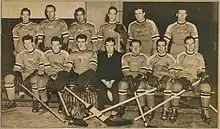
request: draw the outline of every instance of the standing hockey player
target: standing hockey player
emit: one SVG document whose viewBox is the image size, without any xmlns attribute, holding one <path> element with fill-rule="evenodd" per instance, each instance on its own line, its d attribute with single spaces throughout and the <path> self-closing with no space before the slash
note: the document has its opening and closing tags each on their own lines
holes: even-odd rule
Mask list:
<svg viewBox="0 0 220 129">
<path fill-rule="evenodd" d="M 14 66 L 13 73 L 8 75 L 4 78 L 6 91 L 8 96 L 9 102 L 9 103 L 4 106 L 2 110 L 3 111 L 17 107 L 16 106 L 15 99 L 15 86 L 17 87 L 20 85 L 31 86 L 32 92 L 35 96 L 42 100 L 45 103 L 47 103 L 47 94 L 45 85 L 41 85 L 43 84 L 39 82 L 41 81 L 39 80 L 43 79 L 44 73 L 44 63 L 43 58 L 44 60 L 43 54 L 40 50 L 36 49 L 35 48 L 34 38 L 32 36 L 28 35 L 22 38 L 23 44 L 25 48 L 25 50 L 19 53 L 16 58 L 16 62 Z M 37 112 L 38 112 L 38 103 L 34 98 L 33 100 L 33 105 L 32 112 L 36 113 Z M 39 110 L 40 113 L 42 111 L 40 110 Z"/>
<path fill-rule="evenodd" d="M 24 36 L 29 34 L 30 35 L 33 37 L 34 37 L 34 43 L 36 37 L 38 24 L 30 21 L 30 19 L 31 11 L 27 8 L 23 8 L 21 11 L 20 17 L 22 20 L 22 22 L 18 24 L 16 24 L 12 31 L 13 37 L 14 49 L 15 49 L 13 53 L 15 56 L 15 58 L 18 54 L 20 52 L 24 50 L 25 50 L 22 40 L 22 39 Z"/>
<path fill-rule="evenodd" d="M 87 36 L 87 40 L 88 44 L 87 45 L 89 50 L 97 51 L 98 47 L 97 37 L 96 32 L 97 34 L 96 29 L 94 25 L 88 22 L 87 23 L 86 17 L 86 13 L 84 9 L 80 7 L 75 10 L 74 17 L 76 18 L 77 22 L 72 23 L 69 27 L 69 31 L 70 35 L 69 42 L 68 50 L 69 52 L 78 50 L 77 49 L 77 43 L 76 38 L 79 34 L 83 34 Z"/>
<path fill-rule="evenodd" d="M 157 39 L 156 45 L 157 53 L 149 57 L 149 69 L 151 70 L 152 74 L 152 76 L 156 76 L 153 78 L 158 78 L 155 80 L 159 80 L 157 87 L 158 91 L 163 91 L 164 96 L 164 100 L 165 100 L 171 97 L 171 93 L 172 79 L 174 79 L 174 69 L 176 61 L 174 57 L 166 52 L 167 42 L 164 40 L 159 39 L 158 41 Z M 164 120 L 166 120 L 168 116 L 168 109 L 170 108 L 170 104 L 168 101 L 164 106 L 162 115 L 161 119 Z"/>
<path fill-rule="evenodd" d="M 167 28 L 165 33 L 164 38 L 167 42 L 168 44 L 171 43 L 170 54 L 174 56 L 175 57 L 180 53 L 184 51 L 185 50 L 184 45 L 184 41 L 185 37 L 190 36 L 191 36 L 195 39 L 196 43 L 196 50 L 197 52 L 199 47 L 198 40 L 199 42 L 198 35 L 198 34 L 196 26 L 194 24 L 187 21 L 186 22 L 187 13 L 186 9 L 179 9 L 176 14 L 177 18 L 177 21 L 174 23 L 170 24 Z"/>
<path fill-rule="evenodd" d="M 67 25 L 65 21 L 58 18 L 56 18 L 55 13 L 56 9 L 54 5 L 47 5 L 45 9 L 46 20 L 44 20 L 39 24 L 38 37 L 38 47 L 43 51 L 47 51 L 45 50 L 51 49 L 51 39 L 53 36 L 57 36 L 61 38 L 62 39 L 63 49 L 67 49 L 67 46 L 69 34 Z"/>
<path fill-rule="evenodd" d="M 140 52 L 141 46 L 141 41 L 137 40 L 132 40 L 130 43 L 130 45 L 131 53 L 126 53 L 122 58 L 122 71 L 125 78 L 120 81 L 118 85 L 119 93 L 119 102 L 125 101 L 127 98 L 128 90 L 130 90 L 132 92 L 137 92 L 138 95 L 145 92 L 147 90 L 153 89 L 152 88 L 152 84 L 148 84 L 146 80 L 145 79 L 145 75 L 148 71 L 148 67 L 147 69 L 148 63 L 148 57 Z M 143 111 L 144 111 L 145 103 L 146 99 L 145 98 L 146 96 L 148 103 L 148 107 L 151 108 L 154 106 L 154 92 L 151 92 L 147 94 L 146 95 L 139 98 L 140 104 Z M 120 107 L 119 108 L 117 115 L 119 118 L 124 114 L 125 110 L 125 105 L 124 105 Z M 149 120 L 152 120 L 153 118 L 153 113 L 150 113 L 148 116 Z"/>
<path fill-rule="evenodd" d="M 87 89 L 91 91 L 94 90 L 93 84 L 96 73 L 97 65 L 97 54 L 91 50 L 89 50 L 87 45 L 88 41 L 87 36 L 83 34 L 81 34 L 76 37 L 77 45 L 77 51 L 71 53 L 70 56 L 70 61 L 72 64 L 72 69 L 70 75 L 70 80 L 74 83 L 75 83 L 76 88 L 75 86 L 76 91 L 81 92 Z M 76 114 L 74 113 L 75 115 L 79 115 L 76 117 L 81 117 L 82 119 L 83 115 L 81 114 L 77 114 L 79 113 L 82 113 L 78 111 L 79 112 Z M 75 106 L 74 108 L 79 109 L 78 104 L 76 108 Z"/>
<path fill-rule="evenodd" d="M 208 76 L 205 70 L 205 65 L 203 57 L 200 53 L 196 52 L 196 44 L 195 38 L 191 36 L 187 36 L 184 41 L 186 50 L 178 55 L 177 58 L 177 68 L 181 70 L 176 74 L 177 78 L 174 83 L 172 87 L 172 95 L 174 95 L 181 91 L 183 88 L 187 91 L 191 90 L 189 89 L 196 90 L 193 92 L 200 91 L 201 98 L 202 118 L 206 123 L 209 123 L 210 117 L 209 111 L 208 110 L 210 102 L 210 98 L 211 88 L 207 81 L 208 81 Z M 176 121 L 178 113 L 178 107 L 180 96 L 177 96 L 176 98 L 172 100 L 171 105 L 172 103 L 172 112 L 170 118 L 171 121 L 174 122 Z M 201 78 L 202 80 L 199 85 L 199 86 L 192 88 L 192 83 L 199 79 L 197 78 Z"/>
<path fill-rule="evenodd" d="M 145 18 L 145 14 L 144 9 L 141 9 L 139 8 L 135 10 L 135 14 L 136 20 L 129 24 L 128 29 L 128 33 L 129 37 L 128 39 L 128 43 L 126 46 L 126 50 L 128 53 L 129 49 L 129 42 L 133 39 L 140 40 L 142 44 L 141 54 L 142 53 L 143 53 L 149 56 L 155 53 L 156 51 L 156 42 L 158 38 L 159 40 L 159 34 L 158 29 L 155 23 L 151 20 Z"/>
<path fill-rule="evenodd" d="M 121 69 L 121 62 L 122 54 L 118 52 L 115 50 L 116 46 L 116 42 L 114 38 L 107 38 L 105 41 L 105 45 L 106 51 L 100 52 L 98 55 L 98 62 L 97 73 L 97 77 L 96 82 L 97 80 L 97 86 L 98 86 L 100 90 L 98 93 L 98 104 L 99 104 L 98 108 L 99 110 L 103 110 L 105 106 L 103 106 L 107 103 L 114 104 L 118 103 L 118 85 L 119 81 L 123 78 L 123 75 Z"/>
<path fill-rule="evenodd" d="M 46 85 L 50 85 L 54 86 L 57 91 L 63 92 L 64 87 L 68 82 L 69 74 L 71 67 L 71 62 L 69 62 L 69 55 L 67 51 L 63 50 L 61 50 L 62 43 L 61 38 L 57 37 L 59 36 L 53 36 L 51 40 L 51 44 L 52 50 L 49 50 L 44 53 L 44 62 L 45 72 L 47 76 L 46 75 L 45 80 L 46 81 L 42 80 L 45 86 Z M 62 105 L 61 102 L 58 111 L 60 113 L 62 113 Z"/>
<path fill-rule="evenodd" d="M 123 25 L 118 22 L 117 21 L 116 17 L 118 12 L 116 7 L 112 6 L 110 8 L 109 6 L 108 12 L 106 16 L 106 23 L 102 25 L 101 26 L 99 30 L 98 34 L 99 48 L 102 51 L 106 50 L 105 49 L 105 41 L 108 37 L 112 37 L 114 38 L 116 42 L 116 46 L 115 50 L 123 53 L 124 51 L 128 36 L 127 31 L 124 25 Z"/>
</svg>

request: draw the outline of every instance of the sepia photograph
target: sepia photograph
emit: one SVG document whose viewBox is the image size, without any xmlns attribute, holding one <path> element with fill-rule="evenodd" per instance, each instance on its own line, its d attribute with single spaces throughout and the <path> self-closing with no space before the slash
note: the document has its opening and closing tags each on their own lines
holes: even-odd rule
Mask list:
<svg viewBox="0 0 220 129">
<path fill-rule="evenodd" d="M 1 128 L 219 128 L 219 106 L 218 76 L 219 6 L 219 2 L 147 1 L 122 1 L 96 1 L 88 0 L 84 1 L 64 0 L 1 0 Z"/>
</svg>

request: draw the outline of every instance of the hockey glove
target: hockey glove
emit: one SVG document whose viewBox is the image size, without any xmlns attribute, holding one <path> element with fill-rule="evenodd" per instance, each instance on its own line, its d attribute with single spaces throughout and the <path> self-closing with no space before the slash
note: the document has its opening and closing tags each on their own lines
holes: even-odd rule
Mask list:
<svg viewBox="0 0 220 129">
<path fill-rule="evenodd" d="M 132 75 L 128 75 L 126 78 L 130 86 L 133 82 L 133 76 Z"/>
<path fill-rule="evenodd" d="M 144 79 L 144 75 L 142 74 L 138 74 L 133 80 L 133 89 L 132 87 L 133 91 L 135 91 L 139 88 L 140 84 L 140 82 Z"/>
<path fill-rule="evenodd" d="M 65 50 L 67 50 L 67 44 L 65 43 L 62 44 L 62 49 Z"/>
<path fill-rule="evenodd" d="M 14 71 L 13 73 L 15 77 L 15 84 L 16 86 L 22 84 L 23 79 L 22 78 L 22 73 L 18 71 Z"/>
<path fill-rule="evenodd" d="M 149 73 L 146 74 L 148 79 L 148 84 L 152 87 L 157 87 L 158 79 L 158 78 L 151 73 L 147 72 Z"/>
<path fill-rule="evenodd" d="M 201 78 L 201 82 L 199 83 L 208 83 L 209 77 L 209 75 L 205 72 L 200 72 L 200 73 L 196 75 L 198 76 L 196 77 Z"/>
<path fill-rule="evenodd" d="M 178 81 L 183 87 L 186 91 L 188 91 L 192 90 L 192 83 L 184 77 L 181 77 L 177 79 L 177 83 Z"/>
<path fill-rule="evenodd" d="M 166 87 L 167 83 L 170 79 L 171 78 L 167 75 L 164 75 L 160 80 L 158 83 L 158 88 L 157 86 L 158 90 L 159 92 L 160 90 L 160 92 L 164 90 Z"/>
</svg>

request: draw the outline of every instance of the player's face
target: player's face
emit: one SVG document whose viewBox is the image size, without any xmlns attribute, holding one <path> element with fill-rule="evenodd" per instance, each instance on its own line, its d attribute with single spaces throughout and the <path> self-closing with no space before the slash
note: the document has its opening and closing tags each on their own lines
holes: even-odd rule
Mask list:
<svg viewBox="0 0 220 129">
<path fill-rule="evenodd" d="M 176 15 L 178 19 L 178 21 L 183 22 L 186 20 L 187 14 L 186 10 L 179 10 L 177 14 Z"/>
<path fill-rule="evenodd" d="M 83 23 L 85 22 L 85 13 L 84 15 L 83 11 L 78 11 L 76 14 L 76 18 L 78 22 Z"/>
<path fill-rule="evenodd" d="M 186 46 L 186 51 L 190 53 L 194 52 L 195 50 L 195 41 L 192 39 L 188 39 L 187 41 L 186 39 L 185 48 Z"/>
<path fill-rule="evenodd" d="M 130 47 L 131 51 L 134 55 L 139 55 L 141 47 L 139 42 L 132 42 L 132 46 Z"/>
<path fill-rule="evenodd" d="M 166 46 L 165 42 L 161 41 L 159 43 L 158 41 L 157 50 L 159 54 L 164 54 L 166 51 Z"/>
<path fill-rule="evenodd" d="M 55 11 L 53 7 L 47 7 L 46 10 L 46 14 L 49 20 L 51 20 L 55 18 Z"/>
<path fill-rule="evenodd" d="M 34 49 L 34 42 L 33 42 L 30 40 L 24 40 L 24 46 L 26 50 L 30 52 L 31 51 Z"/>
<path fill-rule="evenodd" d="M 139 22 L 143 22 L 141 21 L 145 20 L 145 14 L 142 9 L 139 9 L 135 10 L 135 14 L 136 20 Z"/>
<path fill-rule="evenodd" d="M 106 42 L 106 45 L 105 45 L 107 53 L 111 53 L 110 54 L 114 52 L 115 47 L 115 43 L 111 41 L 110 42 Z"/>
<path fill-rule="evenodd" d="M 62 46 L 59 41 L 52 41 L 51 46 L 54 53 L 58 53 L 61 49 L 61 45 Z"/>
<path fill-rule="evenodd" d="M 21 17 L 23 22 L 25 23 L 29 22 L 30 16 L 29 12 L 27 11 L 23 11 Z"/>
<path fill-rule="evenodd" d="M 87 44 L 85 39 L 82 39 L 78 38 L 77 41 L 77 45 L 80 51 L 81 50 L 85 50 L 86 48 L 86 44 Z"/>
<path fill-rule="evenodd" d="M 109 20 L 110 22 L 114 22 L 116 19 L 116 17 L 117 13 L 115 9 L 111 9 L 108 14 Z"/>
</svg>

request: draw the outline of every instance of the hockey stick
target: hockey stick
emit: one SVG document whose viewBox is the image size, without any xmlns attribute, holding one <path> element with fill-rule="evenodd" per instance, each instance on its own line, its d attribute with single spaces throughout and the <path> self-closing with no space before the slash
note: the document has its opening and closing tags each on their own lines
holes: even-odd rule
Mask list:
<svg viewBox="0 0 220 129">
<path fill-rule="evenodd" d="M 185 92 L 185 89 L 182 90 L 173 96 L 168 99 L 167 99 L 156 106 L 152 108 L 146 112 L 145 111 L 144 116 L 155 110 L 166 103 L 170 101 L 176 97 L 180 95 Z M 192 84 L 192 86 L 197 86 L 195 85 L 199 84 L 200 80 L 201 82 L 201 77 L 200 79 Z M 135 118 L 134 121 L 140 120 L 139 119 L 143 116 L 139 116 Z"/>
<path fill-rule="evenodd" d="M 58 115 L 51 110 L 49 106 L 48 106 L 34 95 L 32 92 L 23 85 L 19 85 L 26 90 L 29 94 L 42 104 L 47 110 L 57 118 L 62 122 L 65 123 L 66 121 Z"/>
<path fill-rule="evenodd" d="M 78 100 L 85 106 L 87 110 L 94 114 L 97 118 L 108 126 L 116 126 L 129 125 L 133 124 L 132 121 L 133 120 L 122 121 L 120 121 L 116 122 L 118 121 L 113 121 L 106 116 L 103 114 L 105 113 L 103 113 L 97 109 L 92 105 L 86 102 L 74 93 L 69 89 L 66 87 L 65 88 L 66 90 Z"/>
<path fill-rule="evenodd" d="M 74 124 L 75 125 L 87 127 L 88 125 L 86 122 L 81 119 L 75 118 L 73 118 L 69 112 L 63 99 L 62 95 L 58 90 L 58 94 L 62 104 L 66 113 L 67 117 L 66 119 L 69 119 L 69 121 L 68 125 L 70 125 Z"/>
<path fill-rule="evenodd" d="M 140 112 L 144 123 L 144 126 L 147 127 L 148 125 L 144 116 L 143 110 L 142 109 L 138 98 L 136 98 L 136 101 Z M 135 92 L 134 91 L 134 96 L 137 97 L 137 93 Z"/>
<path fill-rule="evenodd" d="M 141 94 L 136 97 L 135 96 L 131 98 L 119 103 L 112 106 L 101 111 L 100 112 L 104 113 L 109 111 L 122 105 L 132 101 L 135 100 L 135 99 L 147 94 L 147 93 L 152 92 L 157 90 L 157 88 L 155 88 L 148 91 L 145 91 L 145 92 Z M 96 114 L 95 116 L 94 114 L 84 119 L 85 120 L 87 120 L 96 116 Z"/>
<path fill-rule="evenodd" d="M 209 106 L 211 109 L 217 113 L 218 113 L 217 109 L 215 108 L 210 104 Z"/>
</svg>

